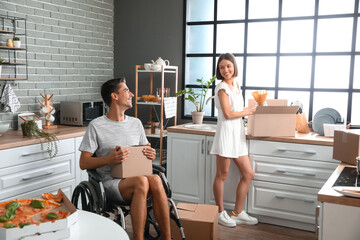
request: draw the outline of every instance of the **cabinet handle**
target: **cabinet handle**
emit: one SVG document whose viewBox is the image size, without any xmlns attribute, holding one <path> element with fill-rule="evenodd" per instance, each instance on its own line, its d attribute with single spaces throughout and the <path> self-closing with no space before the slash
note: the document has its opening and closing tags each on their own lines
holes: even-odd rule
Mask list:
<svg viewBox="0 0 360 240">
<path fill-rule="evenodd" d="M 284 173 L 290 173 L 296 175 L 314 176 L 315 176 L 317 175 L 313 172 L 308 172 L 294 171 L 282 169 L 277 169 L 276 172 L 282 173 L 286 174 Z"/>
<path fill-rule="evenodd" d="M 319 234 L 320 227 L 319 223 L 320 209 L 320 205 L 318 205 L 315 210 L 315 235 L 318 236 Z"/>
<path fill-rule="evenodd" d="M 210 155 L 210 148 L 211 142 L 209 139 L 207 142 L 207 155 Z"/>
<path fill-rule="evenodd" d="M 40 177 L 52 174 L 55 172 L 53 170 L 49 170 L 38 174 L 26 176 L 21 179 L 24 181 L 31 180 L 31 179 Z"/>
<path fill-rule="evenodd" d="M 316 151 L 305 150 L 305 151 L 300 150 L 296 150 L 283 148 L 277 148 L 278 151 L 289 152 L 303 153 L 310 154 L 316 154 Z"/>
<path fill-rule="evenodd" d="M 275 197 L 281 199 L 288 199 L 292 200 L 303 201 L 307 203 L 313 203 L 316 201 L 309 199 L 300 199 L 293 197 L 289 197 L 282 194 L 275 194 Z"/>
<path fill-rule="evenodd" d="M 201 146 L 201 153 L 204 154 L 204 142 L 205 140 L 203 138 Z"/>
<path fill-rule="evenodd" d="M 48 152 L 46 151 L 38 151 L 40 152 L 26 153 L 25 153 L 20 156 L 25 157 L 37 154 L 46 153 Z"/>
</svg>

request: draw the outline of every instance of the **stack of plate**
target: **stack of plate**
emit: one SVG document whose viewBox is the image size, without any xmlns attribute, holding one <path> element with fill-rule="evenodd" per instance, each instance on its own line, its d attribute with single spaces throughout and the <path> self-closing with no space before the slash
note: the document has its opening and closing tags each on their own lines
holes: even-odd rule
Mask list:
<svg viewBox="0 0 360 240">
<path fill-rule="evenodd" d="M 324 131 L 323 124 L 333 124 L 340 123 L 342 118 L 341 117 L 340 113 L 336 110 L 332 108 L 325 108 L 320 110 L 314 115 L 312 127 L 314 131 L 315 132 L 322 136 L 324 136 Z"/>
</svg>

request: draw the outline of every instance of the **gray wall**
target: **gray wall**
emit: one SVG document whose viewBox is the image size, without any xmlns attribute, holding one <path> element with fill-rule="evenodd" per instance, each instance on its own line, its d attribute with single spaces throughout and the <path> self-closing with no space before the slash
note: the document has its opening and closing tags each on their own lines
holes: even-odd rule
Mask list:
<svg viewBox="0 0 360 240">
<path fill-rule="evenodd" d="M 156 60 L 159 57 L 169 60 L 171 65 L 175 65 L 179 67 L 178 88 L 182 80 L 183 62 L 183 0 L 133 0 L 131 1 L 115 1 L 114 44 L 115 42 L 114 71 L 114 77 L 126 77 L 130 90 L 134 92 L 135 84 L 135 65 L 141 65 L 152 60 Z M 139 95 L 144 95 L 149 94 L 148 74 L 142 73 L 139 77 L 140 92 Z M 164 87 L 172 87 L 171 95 L 174 96 L 174 81 L 169 74 Z M 160 74 L 154 74 L 156 85 L 159 86 Z M 146 109 L 138 107 L 144 117 L 148 114 L 147 107 Z M 133 115 L 134 108 L 127 111 L 127 114 Z M 142 120 L 147 119 L 140 115 L 139 116 Z M 180 113 L 180 108 L 177 112 Z"/>
<path fill-rule="evenodd" d="M 90 99 L 99 98 L 99 87 L 104 81 L 113 77 L 114 61 L 114 48 L 113 35 L 114 9 L 113 0 L 6 0 L 0 0 L 0 14 L 27 18 L 27 33 L 28 65 L 29 74 L 27 80 L 14 82 L 13 88 L 21 103 L 21 107 L 16 114 L 0 112 L 0 120 L 12 122 L 12 127 L 17 129 L 17 113 L 29 111 L 38 113 L 40 104 L 36 100 L 41 99 L 40 94 L 53 94 L 57 102 L 68 100 Z M 0 34 L 0 44 L 4 45 L 9 35 Z M 11 70 L 3 66 L 4 75 Z M 7 57 L 6 53 L 1 49 L 0 56 Z M 1 86 L 0 93 L 5 82 L 0 81 Z"/>
</svg>

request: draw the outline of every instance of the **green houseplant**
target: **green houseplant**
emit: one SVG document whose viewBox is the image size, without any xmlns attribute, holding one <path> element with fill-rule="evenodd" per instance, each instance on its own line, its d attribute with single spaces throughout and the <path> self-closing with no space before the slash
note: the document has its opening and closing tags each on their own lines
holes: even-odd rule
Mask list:
<svg viewBox="0 0 360 240">
<path fill-rule="evenodd" d="M 178 91 L 175 95 L 176 96 L 180 96 L 184 95 L 184 100 L 187 100 L 191 102 L 195 105 L 195 111 L 192 112 L 193 122 L 194 123 L 202 123 L 202 121 L 204 114 L 203 107 L 204 109 L 206 95 L 209 89 L 209 88 L 215 80 L 216 76 L 214 75 L 211 79 L 207 81 L 203 80 L 203 78 L 199 79 L 195 79 L 197 80 L 195 81 L 201 85 L 201 89 L 199 89 L 195 90 L 191 88 Z M 200 115 L 199 119 L 196 118 Z M 194 118 L 195 115 L 195 120 Z"/>
<path fill-rule="evenodd" d="M 57 139 L 56 135 L 46 132 L 38 128 L 38 127 L 35 121 L 31 120 L 32 121 L 26 121 L 23 123 L 21 125 L 23 136 L 31 137 L 33 136 L 39 139 L 41 144 L 41 150 L 43 150 L 43 143 L 47 141 L 47 152 L 49 153 L 49 157 L 52 158 L 56 156 L 58 152 L 58 148 L 57 143 L 58 139 Z"/>
<path fill-rule="evenodd" d="M 15 36 L 14 35 L 13 40 L 14 47 L 19 48 L 20 48 L 21 44 L 20 38 Z"/>
</svg>

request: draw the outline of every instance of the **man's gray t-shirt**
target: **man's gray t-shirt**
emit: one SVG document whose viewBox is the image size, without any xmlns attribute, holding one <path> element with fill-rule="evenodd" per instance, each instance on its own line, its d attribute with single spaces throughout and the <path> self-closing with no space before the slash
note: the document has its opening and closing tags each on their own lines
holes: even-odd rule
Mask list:
<svg viewBox="0 0 360 240">
<path fill-rule="evenodd" d="M 108 155 L 111 149 L 115 148 L 115 146 L 122 146 L 145 145 L 148 143 L 141 121 L 139 119 L 125 115 L 124 121 L 113 121 L 109 119 L 105 115 L 92 120 L 90 123 L 78 151 L 84 151 L 92 153 L 95 153 L 96 157 L 103 157 Z M 110 167 L 111 166 L 107 165 L 96 169 L 103 176 L 105 181 L 113 179 L 110 174 Z"/>
</svg>

